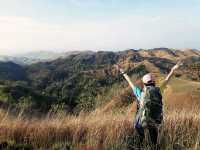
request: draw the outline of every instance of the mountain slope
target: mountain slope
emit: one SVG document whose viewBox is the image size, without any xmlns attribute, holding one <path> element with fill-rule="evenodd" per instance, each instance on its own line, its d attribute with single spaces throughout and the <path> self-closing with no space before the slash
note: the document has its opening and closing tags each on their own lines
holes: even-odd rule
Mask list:
<svg viewBox="0 0 200 150">
<path fill-rule="evenodd" d="M 26 78 L 25 71 L 25 69 L 23 67 L 12 62 L 0 62 L 0 80 L 22 80 Z"/>
<path fill-rule="evenodd" d="M 31 52 L 14 56 L 6 56 L 0 55 L 0 61 L 3 62 L 12 62 L 21 65 L 30 65 L 35 63 L 44 62 L 52 61 L 59 58 L 65 58 L 69 56 L 70 55 L 82 53 L 80 51 L 76 51 L 60 52 L 44 51 L 37 51 L 35 52 Z M 84 51 L 84 53 L 93 53 L 90 51 Z"/>
<path fill-rule="evenodd" d="M 0 76 L 0 79 L 5 80 L 5 79 L 12 80 L 23 80 L 24 84 L 19 85 L 23 87 L 25 85 L 30 88 L 39 95 L 43 98 L 48 97 L 55 100 L 49 103 L 49 105 L 56 104 L 63 104 L 69 112 L 79 112 L 83 110 L 90 111 L 100 104 L 105 102 L 105 96 L 108 95 L 111 90 L 115 86 L 122 88 L 127 85 L 122 76 L 117 71 L 114 66 L 116 64 L 122 65 L 127 73 L 135 80 L 140 79 L 146 72 L 153 72 L 157 77 L 161 77 L 170 71 L 170 68 L 179 60 L 184 60 L 184 66 L 176 72 L 176 76 L 181 76 L 187 79 L 189 76 L 196 80 L 200 79 L 198 72 L 200 72 L 198 67 L 196 67 L 200 61 L 200 52 L 196 50 L 187 50 L 185 51 L 173 50 L 165 48 L 146 50 L 129 50 L 117 52 L 106 52 L 102 51 L 98 52 L 76 52 L 65 57 L 50 61 L 37 63 L 22 67 L 15 64 L 16 66 L 10 64 L 10 68 L 5 70 L 11 70 L 8 76 Z M 15 82 L 10 83 L 5 85 L 5 87 L 11 86 L 14 91 L 18 91 L 19 86 L 12 86 Z M 28 94 L 24 98 L 35 99 L 34 94 Z M 0 67 L 0 73 L 4 72 L 3 67 Z M 21 69 L 21 73 L 17 73 L 20 69 L 15 70 L 17 67 Z M 16 74 L 21 76 L 20 77 L 14 78 Z M 14 102 L 18 103 L 14 97 L 13 99 Z M 20 100 L 23 95 L 19 98 Z"/>
<path fill-rule="evenodd" d="M 32 52 L 19 55 L 13 56 L 0 56 L 0 61 L 5 62 L 11 62 L 21 65 L 29 65 L 34 63 L 41 62 L 50 61 L 58 58 L 64 55 L 65 54 L 60 52 L 60 53 L 45 51 L 41 51 L 37 52 Z"/>
</svg>

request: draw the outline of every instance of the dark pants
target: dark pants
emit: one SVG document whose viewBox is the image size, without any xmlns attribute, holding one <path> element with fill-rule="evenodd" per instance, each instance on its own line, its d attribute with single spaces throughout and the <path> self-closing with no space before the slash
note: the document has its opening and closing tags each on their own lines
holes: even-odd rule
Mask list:
<svg viewBox="0 0 200 150">
<path fill-rule="evenodd" d="M 144 128 L 142 127 L 141 122 L 139 110 L 139 106 L 137 109 L 137 111 L 134 123 L 134 127 L 137 133 L 139 142 L 141 145 L 143 142 L 146 134 L 146 138 L 148 138 L 148 142 L 149 141 L 151 145 L 157 145 L 158 139 L 158 131 L 159 133 L 157 125 L 153 126 L 148 126 Z"/>
<path fill-rule="evenodd" d="M 146 127 L 145 129 L 142 127 L 135 127 L 136 131 L 138 135 L 138 139 L 140 144 L 142 144 L 144 140 L 146 134 L 146 139 L 147 137 L 149 142 L 151 143 L 148 143 L 152 146 L 157 146 L 158 136 L 158 127 L 150 126 Z"/>
</svg>

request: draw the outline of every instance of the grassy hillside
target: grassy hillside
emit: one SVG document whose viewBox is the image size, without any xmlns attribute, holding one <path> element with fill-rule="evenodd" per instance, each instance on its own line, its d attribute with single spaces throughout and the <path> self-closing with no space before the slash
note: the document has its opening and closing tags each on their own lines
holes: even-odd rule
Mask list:
<svg viewBox="0 0 200 150">
<path fill-rule="evenodd" d="M 183 150 L 191 149 L 196 150 L 200 149 L 200 142 L 199 137 L 200 133 L 199 122 L 200 124 L 199 111 L 200 101 L 199 62 L 199 52 L 194 50 L 180 51 L 165 49 L 154 49 L 152 50 L 139 50 L 141 51 L 130 50 L 119 52 L 78 53 L 71 55 L 66 58 L 43 63 L 39 63 L 24 67 L 18 66 L 23 76 L 12 67 L 17 65 L 3 64 L 10 67 L 0 67 L 0 107 L 0 148 L 5 149 L 47 149 L 58 150 L 62 149 L 89 150 L 97 150 L 136 149 L 138 146 L 137 141 L 137 137 L 133 128 L 133 120 L 135 113 L 135 98 L 127 83 L 114 67 L 114 64 L 119 64 L 123 66 L 136 85 L 140 86 L 141 82 L 140 78 L 147 72 L 152 72 L 156 75 L 158 85 L 168 72 L 173 65 L 179 60 L 184 60 L 184 66 L 176 72 L 174 77 L 166 88 L 163 96 L 164 98 L 165 115 L 164 122 L 160 135 L 161 147 L 164 150 L 178 149 Z M 148 140 L 144 144 L 144 149 L 149 149 Z M 22 78 L 15 79 L 16 73 Z"/>
<path fill-rule="evenodd" d="M 65 115 L 61 112 L 55 115 L 50 113 L 45 117 L 41 119 L 36 118 L 28 119 L 21 114 L 14 118 L 6 112 L 1 111 L 0 116 L 1 121 L 0 124 L 1 131 L 0 142 L 0 146 L 6 149 L 25 149 L 29 150 L 34 149 L 47 149 L 58 150 L 62 149 L 81 150 L 122 150 L 138 149 L 137 137 L 133 128 L 133 122 L 134 112 L 131 104 L 123 109 L 116 111 L 109 110 L 111 111 L 104 113 L 92 112 L 88 114 L 83 113 L 78 116 Z M 161 150 L 169 150 L 173 149 L 178 150 L 198 150 L 200 147 L 200 142 L 199 138 L 200 134 L 199 122 L 200 124 L 199 109 L 193 107 L 193 109 L 189 108 L 168 110 L 165 111 L 165 116 L 164 123 L 161 129 L 159 139 L 161 143 Z M 146 139 L 142 149 L 151 149 L 148 145 L 148 140 Z"/>
<path fill-rule="evenodd" d="M 195 106 L 199 107 L 200 105 L 200 82 L 189 81 L 184 79 L 173 79 L 168 86 L 164 95 L 164 96 L 166 100 L 166 104 L 170 107 L 175 108 L 173 107 L 178 108 L 176 107 L 183 108 L 188 107 Z"/>
</svg>

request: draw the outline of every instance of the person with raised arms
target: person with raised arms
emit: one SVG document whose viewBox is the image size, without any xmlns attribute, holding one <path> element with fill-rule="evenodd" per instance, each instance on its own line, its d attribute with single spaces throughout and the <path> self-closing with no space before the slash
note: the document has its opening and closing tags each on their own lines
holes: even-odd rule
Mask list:
<svg viewBox="0 0 200 150">
<path fill-rule="evenodd" d="M 136 115 L 134 123 L 134 127 L 136 130 L 139 136 L 139 141 L 141 145 L 145 137 L 145 133 L 147 133 L 150 142 L 152 146 L 157 147 L 158 141 L 158 135 L 159 127 L 161 124 L 163 120 L 163 110 L 162 91 L 169 81 L 174 73 L 175 70 L 179 68 L 179 66 L 183 63 L 179 62 L 171 69 L 171 71 L 170 72 L 162 83 L 161 86 L 157 87 L 156 84 L 154 75 L 151 73 L 145 74 L 142 78 L 143 86 L 144 84 L 143 89 L 137 86 L 131 81 L 130 77 L 126 74 L 124 70 L 120 65 L 116 65 L 117 70 L 120 71 L 129 84 L 129 85 L 133 91 L 134 95 L 136 96 L 138 109 L 136 113 Z"/>
</svg>

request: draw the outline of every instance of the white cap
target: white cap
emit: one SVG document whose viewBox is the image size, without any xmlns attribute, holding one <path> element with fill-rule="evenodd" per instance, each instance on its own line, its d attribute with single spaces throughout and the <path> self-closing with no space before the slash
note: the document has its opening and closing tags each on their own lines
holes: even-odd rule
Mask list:
<svg viewBox="0 0 200 150">
<path fill-rule="evenodd" d="M 143 83 L 146 84 L 150 83 L 155 82 L 155 78 L 154 77 L 151 73 L 147 73 L 149 74 L 144 75 L 142 79 Z"/>
</svg>

